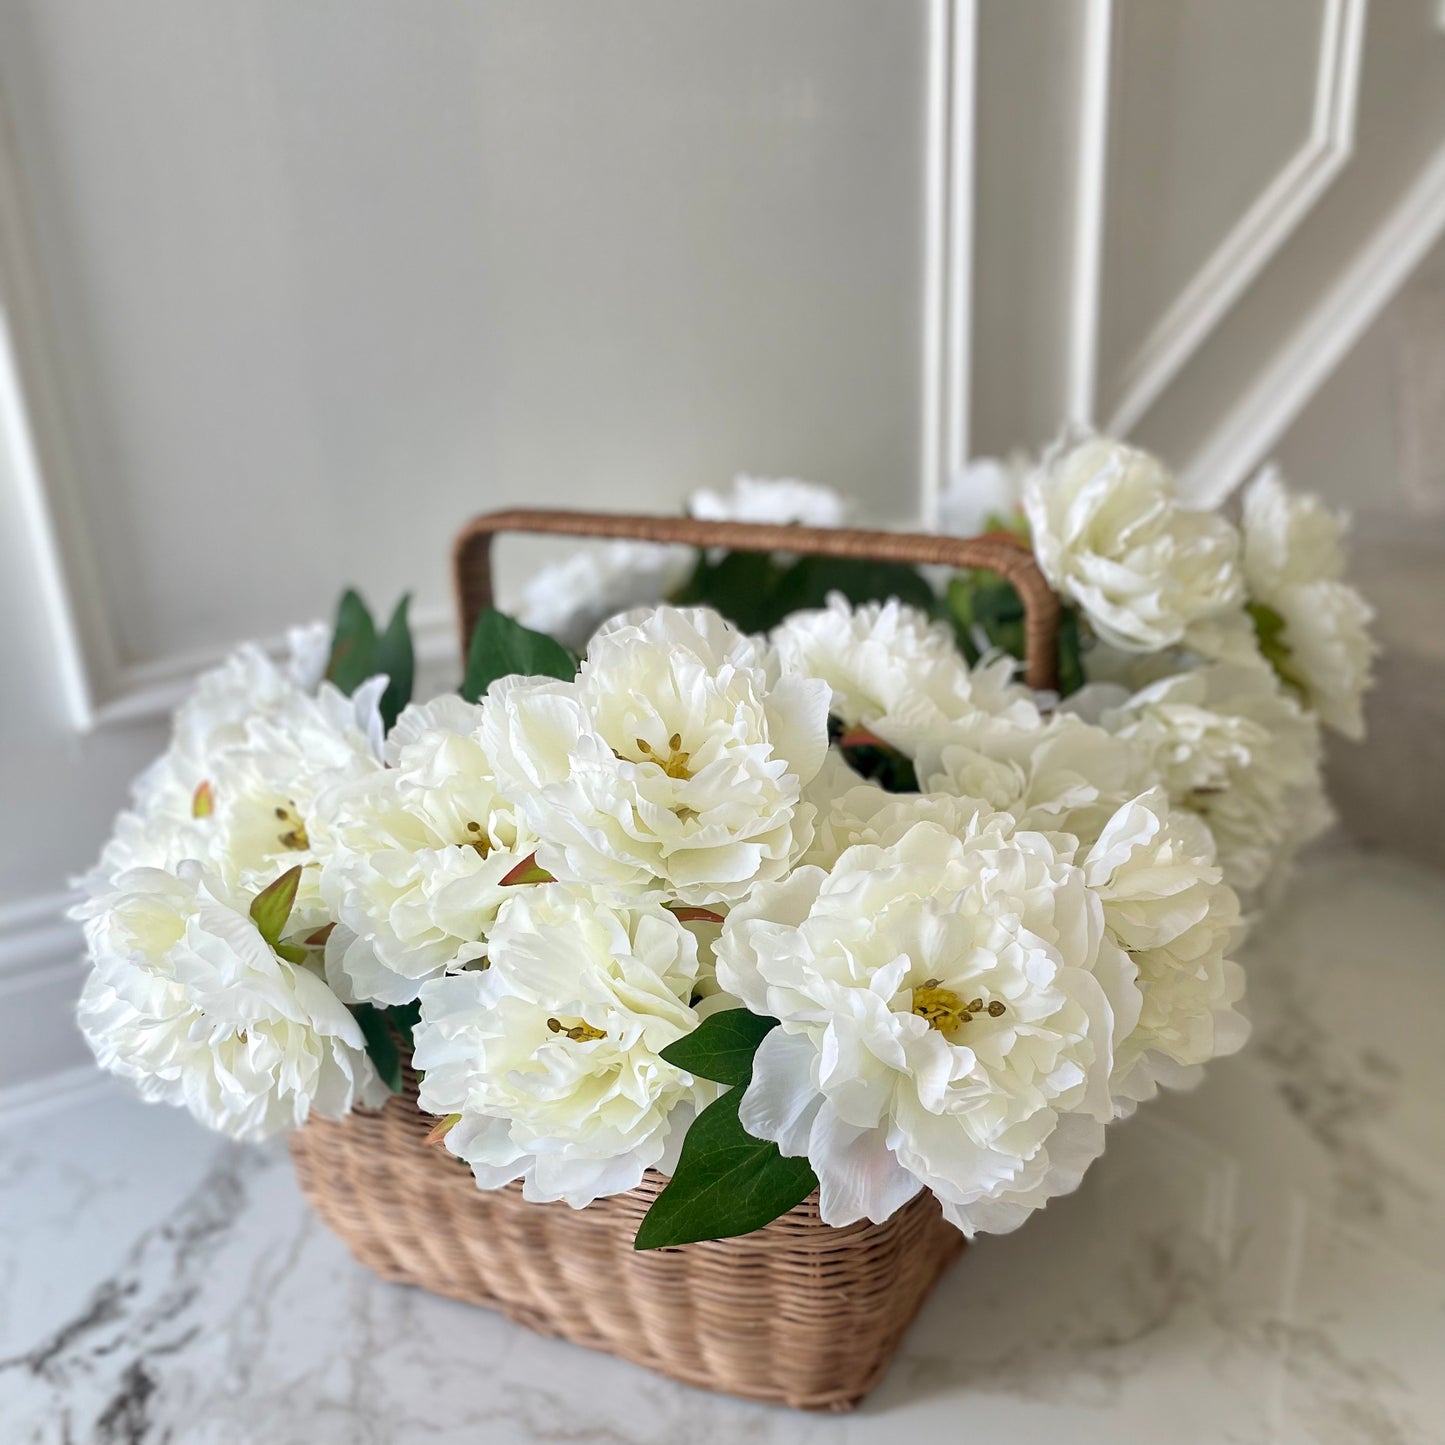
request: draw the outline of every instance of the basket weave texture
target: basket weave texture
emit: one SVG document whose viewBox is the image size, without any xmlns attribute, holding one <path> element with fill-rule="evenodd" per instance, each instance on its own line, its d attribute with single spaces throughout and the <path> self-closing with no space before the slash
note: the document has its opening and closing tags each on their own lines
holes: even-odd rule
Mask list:
<svg viewBox="0 0 1445 1445">
<path fill-rule="evenodd" d="M 467 1166 L 424 1138 L 435 1120 L 417 1110 L 415 1077 L 407 1070 L 405 1091 L 378 1112 L 359 1111 L 338 1122 L 315 1118 L 290 1137 L 300 1186 L 317 1212 L 360 1262 L 383 1277 L 501 1312 L 530 1329 L 624 1358 L 686 1383 L 756 1400 L 818 1410 L 850 1410 L 878 1383 L 926 1294 L 964 1244 L 930 1195 L 922 1194 L 885 1223 L 832 1228 L 820 1222 L 814 1197 L 750 1236 L 645 1252 L 633 1251 L 635 1229 L 666 1181 L 651 1171 L 636 1189 L 575 1210 L 563 1203 L 528 1204 L 516 1184 L 494 1191 L 479 1191 Z"/>
<path fill-rule="evenodd" d="M 575 1211 L 565 1204 L 528 1204 L 518 1184 L 484 1193 L 463 1164 L 424 1139 L 435 1121 L 417 1110 L 415 1079 L 407 1069 L 405 1091 L 379 1112 L 358 1111 L 340 1122 L 315 1118 L 290 1137 L 300 1185 L 318 1213 L 362 1263 L 384 1277 L 499 1311 L 534 1330 L 619 1356 L 684 1382 L 751 1399 L 809 1409 L 851 1410 L 883 1376 L 911 1320 L 964 1241 L 925 1192 L 881 1225 L 864 1222 L 838 1229 L 821 1223 L 815 1196 L 752 1235 L 639 1253 L 632 1248 L 637 1226 L 666 1181 L 650 1171 L 636 1189 Z M 1026 680 L 1037 689 L 1056 683 L 1059 606 L 1026 545 L 1006 535 L 971 538 L 606 514 L 516 510 L 480 516 L 460 530 L 454 548 L 454 576 L 463 640 L 492 599 L 492 543 L 499 533 L 544 533 L 988 569 L 1012 582 L 1025 606 Z"/>
</svg>

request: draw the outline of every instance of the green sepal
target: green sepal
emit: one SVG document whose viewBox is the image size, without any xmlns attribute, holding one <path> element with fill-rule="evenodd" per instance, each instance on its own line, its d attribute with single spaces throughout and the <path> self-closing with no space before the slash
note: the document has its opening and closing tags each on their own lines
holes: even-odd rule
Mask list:
<svg viewBox="0 0 1445 1445">
<path fill-rule="evenodd" d="M 479 617 L 470 642 L 467 663 L 460 694 L 468 701 L 479 702 L 494 681 L 510 675 L 539 676 L 570 680 L 576 675 L 578 663 L 573 654 L 549 636 L 526 628 L 497 609 L 487 609 Z"/>
<path fill-rule="evenodd" d="M 660 1050 L 662 1059 L 695 1076 L 729 1085 L 744 1084 L 750 1081 L 754 1055 L 762 1040 L 778 1021 L 770 1017 L 758 1016 L 744 1007 L 714 1013 L 705 1018 L 695 1030 Z"/>
<path fill-rule="evenodd" d="M 386 1011 L 365 1003 L 352 1006 L 352 1010 L 363 1035 L 367 1053 L 382 1080 L 393 1094 L 401 1094 L 403 1086 L 401 1059 Z"/>
<path fill-rule="evenodd" d="M 280 952 L 280 938 L 294 906 L 302 870 L 298 864 L 288 870 L 255 896 L 249 908 L 249 914 L 265 942 L 274 950 Z"/>
<path fill-rule="evenodd" d="M 742 1127 L 738 1115 L 744 1088 L 736 1085 L 701 1112 L 688 1129 L 674 1177 L 649 1208 L 635 1236 L 634 1249 L 645 1250 L 742 1235 L 763 1227 L 803 1201 L 817 1186 L 816 1176 L 806 1158 L 785 1158 L 773 1142 L 756 1138 Z"/>
</svg>

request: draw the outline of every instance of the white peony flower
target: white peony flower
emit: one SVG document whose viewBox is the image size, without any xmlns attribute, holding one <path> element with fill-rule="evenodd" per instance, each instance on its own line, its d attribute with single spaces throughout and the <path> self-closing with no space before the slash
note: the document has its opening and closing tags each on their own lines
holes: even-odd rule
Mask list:
<svg viewBox="0 0 1445 1445">
<path fill-rule="evenodd" d="M 133 1082 L 146 1100 L 185 1105 L 203 1124 L 238 1138 L 262 1139 L 301 1125 L 311 1112 L 340 1118 L 357 1102 L 378 1105 L 388 1096 L 367 1057 L 357 1022 L 311 967 L 279 959 L 249 916 L 249 902 L 195 862 L 182 862 L 173 874 L 143 867 L 120 874 L 112 890 L 81 907 L 93 970 L 84 986 L 77 1017 L 101 1066 Z"/>
<path fill-rule="evenodd" d="M 689 1002 L 698 971 L 697 946 L 688 930 L 660 906 L 612 907 L 581 890 L 555 883 L 523 888 L 507 902 L 491 934 L 489 967 L 436 979 L 423 985 L 414 1061 L 422 1076 L 420 1107 L 429 1113 L 460 1116 L 444 1137 L 448 1150 L 469 1163 L 480 1186 L 489 1190 L 521 1178 L 529 1201 L 565 1201 L 576 1208 L 637 1186 L 648 1167 L 671 1173 L 692 1112 L 718 1091 L 661 1059 L 660 1050 L 693 1030 L 700 1020 Z"/>
<path fill-rule="evenodd" d="M 1102 909 L 1079 869 L 1061 859 L 1043 835 L 1014 832 L 1011 819 L 980 813 L 963 838 L 933 822 L 917 822 L 887 846 L 853 846 L 827 871 L 805 865 L 781 882 L 764 885 L 730 913 L 717 946 L 718 981 L 756 1013 L 781 1020 L 758 1050 L 739 1116 L 750 1133 L 776 1141 L 785 1156 L 806 1155 L 820 1180 L 822 1218 L 834 1225 L 887 1218 L 924 1186 L 934 1191 L 948 1218 L 966 1232 L 1010 1230 L 1049 1198 L 1073 1188 L 1102 1148 L 1116 1038 L 1131 1032 L 1141 1003 L 1128 959 L 1104 937 Z"/>
<path fill-rule="evenodd" d="M 1142 1006 L 1137 1026 L 1117 1044 L 1112 1087 L 1121 1113 L 1155 1094 L 1159 1083 L 1178 1088 L 1196 1083 L 1203 1062 L 1239 1050 L 1249 1033 L 1248 1023 L 1235 1007 L 1245 992 L 1243 969 L 1226 956 L 1238 930 L 1238 901 L 1214 863 L 1214 845 L 1204 825 L 1189 813 L 1171 812 L 1163 790 L 1155 789 L 1124 805 L 1110 820 L 1081 864 L 1087 882 L 1102 900 L 1107 934 L 1128 953 L 1137 970 Z"/>
<path fill-rule="evenodd" d="M 703 520 L 802 525 L 810 527 L 840 527 L 847 521 L 849 505 L 839 493 L 827 486 L 793 479 L 768 479 L 739 474 L 726 492 L 700 488 L 691 494 L 686 509 L 689 515 Z"/>
<path fill-rule="evenodd" d="M 690 572 L 694 553 L 689 548 L 621 539 L 581 549 L 561 561 L 543 567 L 527 582 L 516 610 L 517 619 L 526 627 L 548 634 L 570 647 L 581 649 L 602 622 L 632 608 L 656 604 L 683 584 Z"/>
<path fill-rule="evenodd" d="M 860 726 L 911 756 L 924 742 L 956 721 L 986 715 L 1005 717 L 1020 726 L 1037 725 L 1041 718 L 1028 690 L 1013 681 L 1014 661 L 1000 655 L 971 669 L 956 647 L 947 623 L 930 621 L 923 612 L 893 599 L 854 606 L 835 592 L 825 608 L 794 613 L 774 630 L 770 641 L 785 674 L 823 679 L 831 690 L 830 713 L 848 727 Z"/>
<path fill-rule="evenodd" d="M 986 717 L 964 720 L 925 737 L 915 754 L 915 772 L 923 789 L 983 800 L 994 810 L 1011 814 L 1023 829 L 1071 835 L 1087 848 L 1120 806 L 1155 780 L 1146 748 L 1069 713 L 1059 713 L 1031 727 L 1019 727 L 1007 719 Z"/>
<path fill-rule="evenodd" d="M 334 787 L 319 801 L 316 825 L 326 857 L 321 880 L 322 896 L 339 924 L 327 944 L 328 975 L 344 998 L 396 1004 L 414 1000 L 423 981 L 487 956 L 487 936 L 505 899 L 516 891 L 503 882 L 536 847 L 510 803 L 500 796 L 480 735 L 484 708 L 452 695 L 404 710 L 386 744 L 390 766 Z"/>
<path fill-rule="evenodd" d="M 783 876 L 811 840 L 813 809 L 802 797 L 827 755 L 827 686 L 822 681 L 777 675 L 762 648 L 710 611 L 663 608 L 619 618 L 597 634 L 575 682 L 510 677 L 492 684 L 480 734 L 502 792 L 538 840 L 538 864 L 559 878 L 626 892 L 655 889 L 690 904 L 704 905 L 741 899 L 759 881 Z"/>
<path fill-rule="evenodd" d="M 1023 501 L 1038 562 L 1056 592 L 1081 608 L 1094 631 L 1107 642 L 1126 651 L 1147 652 L 1189 642 L 1191 631 L 1212 617 L 1238 607 L 1244 595 L 1238 568 L 1238 536 L 1231 523 L 1216 514 L 1189 510 L 1176 501 L 1172 476 L 1152 455 L 1097 437 L 1052 449 L 1026 479 Z"/>
<path fill-rule="evenodd" d="M 1343 520 L 1329 512 L 1314 496 L 1289 496 L 1277 471 L 1268 467 L 1247 487 L 1243 505 L 1243 570 L 1264 653 L 1279 673 L 1328 726 L 1357 741 L 1364 736 L 1363 697 L 1370 685 L 1375 647 L 1368 630 L 1374 612 L 1355 589 L 1343 581 Z"/>
<path fill-rule="evenodd" d="M 1033 464 L 1027 454 L 1017 450 L 1005 458 L 980 457 L 972 460 L 951 476 L 939 500 L 939 531 L 956 536 L 969 537 L 987 532 L 1002 523 L 1013 529 L 1022 524 L 1021 506 L 1023 483 Z"/>
<path fill-rule="evenodd" d="M 318 859 L 309 836 L 317 797 L 332 782 L 378 770 L 383 729 L 377 704 L 388 682 L 383 676 L 367 681 L 350 699 L 324 681 L 313 696 L 294 680 L 314 663 L 300 651 L 284 669 L 253 645 L 245 645 L 202 679 L 176 713 L 170 747 L 134 784 L 132 807 L 119 816 L 98 865 L 83 882 L 89 894 L 108 892 L 118 874 L 136 867 L 173 868 L 186 857 L 202 860 L 234 888 L 254 893 L 295 863 L 307 865 L 298 906 L 304 914 L 317 908 Z"/>
<path fill-rule="evenodd" d="M 1144 749 L 1172 802 L 1201 816 L 1212 834 L 1226 881 L 1238 892 L 1254 894 L 1304 844 L 1324 830 L 1331 816 L 1323 791 L 1320 732 L 1316 721 L 1283 691 L 1269 669 L 1219 663 L 1165 678 L 1130 696 L 1119 689 L 1091 686 L 1067 701 L 1067 707 L 1095 715 L 1105 727 Z"/>
</svg>

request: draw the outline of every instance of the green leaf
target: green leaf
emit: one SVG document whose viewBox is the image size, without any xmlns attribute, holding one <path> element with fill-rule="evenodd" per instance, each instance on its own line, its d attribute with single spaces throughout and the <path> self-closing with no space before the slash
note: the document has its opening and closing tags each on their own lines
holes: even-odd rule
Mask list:
<svg viewBox="0 0 1445 1445">
<path fill-rule="evenodd" d="M 774 596 L 784 571 L 768 553 L 737 551 L 724 553 L 715 562 L 702 550 L 692 575 L 672 599 L 678 605 L 712 607 L 745 632 L 766 631 L 785 615 L 778 609 Z"/>
<path fill-rule="evenodd" d="M 410 594 L 406 594 L 399 601 L 385 629 L 377 639 L 374 651 L 374 672 L 384 674 L 389 678 L 388 686 L 380 701 L 380 710 L 385 727 L 389 731 L 400 713 L 411 699 L 415 671 L 414 652 L 408 617 Z"/>
<path fill-rule="evenodd" d="M 791 612 L 824 607 L 829 593 L 839 591 L 854 605 L 897 598 L 901 602 L 929 611 L 936 601 L 933 589 L 915 568 L 906 564 L 857 559 L 810 556 L 801 558 L 785 572 L 771 600 L 775 613 L 770 625 L 774 625 Z"/>
<path fill-rule="evenodd" d="M 1308 690 L 1303 680 L 1294 669 L 1291 661 L 1293 654 L 1283 635 L 1287 625 L 1283 616 L 1276 610 L 1263 603 L 1251 602 L 1246 609 L 1254 625 L 1261 654 L 1284 683 L 1307 697 Z"/>
<path fill-rule="evenodd" d="M 550 637 L 526 628 L 496 609 L 487 609 L 479 618 L 472 636 L 461 694 L 467 701 L 479 701 L 494 680 L 511 675 L 542 676 L 570 680 L 576 675 L 577 661 L 567 649 Z"/>
<path fill-rule="evenodd" d="M 421 1006 L 419 1000 L 415 1000 L 409 1003 L 393 1006 L 390 1010 L 390 1015 L 395 1025 L 409 1039 L 420 1018 Z"/>
<path fill-rule="evenodd" d="M 744 1007 L 717 1012 L 705 1018 L 695 1030 L 664 1048 L 660 1057 L 698 1077 L 730 1085 L 747 1083 L 751 1077 L 753 1057 L 763 1038 L 777 1023 L 776 1019 L 755 1015 Z"/>
<path fill-rule="evenodd" d="M 806 1158 L 784 1158 L 774 1142 L 757 1139 L 743 1128 L 737 1115 L 744 1090 L 739 1086 L 729 1090 L 697 1116 L 686 1134 L 676 1172 L 643 1219 L 634 1242 L 635 1249 L 642 1250 L 737 1236 L 761 1228 L 801 1202 L 817 1187 L 816 1177 Z"/>
<path fill-rule="evenodd" d="M 289 918 L 295 902 L 302 870 L 298 865 L 288 870 L 255 896 L 250 906 L 250 915 L 262 937 L 272 949 L 278 949 L 282 932 Z"/>
<path fill-rule="evenodd" d="M 1058 636 L 1059 666 L 1059 692 L 1061 697 L 1067 697 L 1081 688 L 1086 680 L 1083 668 L 1078 613 L 1074 608 L 1064 607 L 1061 612 Z"/>
<path fill-rule="evenodd" d="M 340 599 L 333 636 L 332 648 L 326 676 L 340 690 L 349 695 L 364 681 L 375 674 L 376 634 L 374 622 L 366 605 L 356 590 L 348 589 Z"/>
<path fill-rule="evenodd" d="M 920 791 L 913 761 L 904 753 L 862 728 L 847 729 L 834 717 L 829 717 L 829 741 L 837 747 L 847 764 L 864 778 L 877 783 L 887 791 L 895 793 L 914 793 Z"/>
<path fill-rule="evenodd" d="M 380 1077 L 393 1094 L 401 1094 L 403 1085 L 400 1055 L 385 1011 L 368 1004 L 358 1004 L 351 1008 L 364 1037 L 367 1052 Z"/>
</svg>

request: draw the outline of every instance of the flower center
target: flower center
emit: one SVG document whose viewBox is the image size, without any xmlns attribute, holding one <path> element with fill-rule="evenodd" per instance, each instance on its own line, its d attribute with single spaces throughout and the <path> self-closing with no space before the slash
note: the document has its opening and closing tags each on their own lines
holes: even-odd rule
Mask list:
<svg viewBox="0 0 1445 1445">
<path fill-rule="evenodd" d="M 606 1032 L 581 1021 L 571 1026 L 565 1026 L 556 1018 L 550 1016 L 547 1020 L 547 1027 L 553 1034 L 560 1034 L 575 1042 L 590 1042 L 607 1037 Z"/>
<path fill-rule="evenodd" d="M 668 740 L 669 753 L 665 760 L 654 752 L 650 744 L 643 738 L 634 739 L 639 751 L 645 758 L 659 766 L 666 775 L 676 780 L 687 780 L 693 777 L 690 766 L 690 753 L 682 749 L 682 741 L 680 733 L 674 732 Z"/>
<path fill-rule="evenodd" d="M 480 823 L 474 820 L 469 820 L 465 825 L 468 837 L 459 842 L 457 846 L 462 847 L 469 847 L 476 851 L 480 857 L 485 858 L 489 855 L 492 846 L 490 841 L 483 831 Z"/>
<path fill-rule="evenodd" d="M 275 819 L 284 826 L 277 838 L 283 848 L 294 851 L 307 851 L 310 846 L 309 838 L 303 821 L 293 801 L 284 805 L 277 805 L 274 810 Z"/>
<path fill-rule="evenodd" d="M 922 985 L 912 990 L 911 1012 L 926 1021 L 929 1027 L 939 1031 L 952 1041 L 956 1034 L 975 1014 L 986 1013 L 991 1017 L 997 1018 L 1005 1012 L 1006 1006 L 1000 999 L 985 1003 L 981 997 L 966 1002 L 953 990 L 943 987 L 939 979 L 928 979 Z"/>
</svg>

